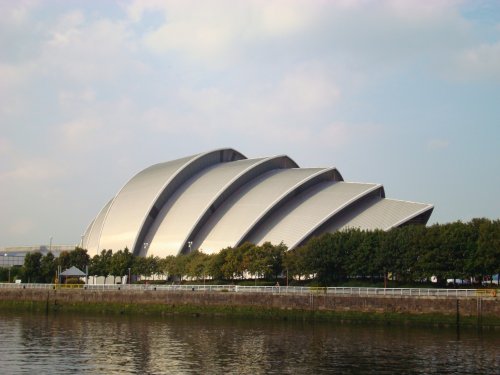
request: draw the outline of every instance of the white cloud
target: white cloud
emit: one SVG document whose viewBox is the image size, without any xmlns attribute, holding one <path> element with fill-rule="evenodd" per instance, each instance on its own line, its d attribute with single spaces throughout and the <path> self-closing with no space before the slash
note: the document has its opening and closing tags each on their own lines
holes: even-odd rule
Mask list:
<svg viewBox="0 0 500 375">
<path fill-rule="evenodd" d="M 0 2 L 0 18 L 1 22 L 4 26 L 8 26 L 15 27 L 24 24 L 29 21 L 30 17 L 30 13 L 40 5 L 40 1 L 32 0 L 19 0 L 14 2 L 8 1 L 4 1 Z"/>
<path fill-rule="evenodd" d="M 276 77 L 277 82 L 257 82 L 243 88 L 238 86 L 224 88 L 219 86 L 195 89 L 191 87 L 182 87 L 175 95 L 177 101 L 162 108 L 155 106 L 146 111 L 140 122 L 148 124 L 149 129 L 170 134 L 190 133 L 200 137 L 209 137 L 219 133 L 237 134 L 259 138 L 263 133 L 270 142 L 288 139 L 298 142 L 317 127 L 316 121 L 327 113 L 334 112 L 341 94 L 333 75 L 326 67 L 318 63 L 314 62 L 296 67 L 282 73 L 281 77 Z"/>
<path fill-rule="evenodd" d="M 161 5 L 157 3 L 134 2 L 129 8 L 129 14 L 132 20 L 137 21 L 146 10 L 163 8 L 165 15 L 165 23 L 154 30 L 149 31 L 144 37 L 145 45 L 153 51 L 158 53 L 177 52 L 193 61 L 200 60 L 218 67 L 227 65 L 236 61 L 246 55 L 245 49 L 257 42 L 294 35 L 304 29 L 313 19 L 310 13 L 317 10 L 305 2 L 283 2 L 279 1 L 267 2 L 240 2 L 228 1 L 210 2 L 187 1 L 183 2 L 168 2 Z"/>
<path fill-rule="evenodd" d="M 448 148 L 450 144 L 449 140 L 439 139 L 432 139 L 427 142 L 427 149 L 431 151 L 443 150 Z"/>
<path fill-rule="evenodd" d="M 301 112 L 321 110 L 327 107 L 333 107 L 336 103 L 340 96 L 340 90 L 335 83 L 333 78 L 328 70 L 316 64 L 308 64 L 286 74 L 281 83 L 277 86 L 272 95 L 270 103 L 273 107 L 278 107 L 278 110 L 284 110 L 292 112 Z"/>
<path fill-rule="evenodd" d="M 31 63 L 15 64 L 9 64 L 0 62 L 0 116 L 9 116 L 18 114 L 25 110 L 26 106 L 24 91 L 32 78 L 33 73 L 35 70 L 35 65 Z"/>
<path fill-rule="evenodd" d="M 15 161 L 17 162 L 5 171 L 0 173 L 0 181 L 4 182 L 8 181 L 12 183 L 23 182 L 38 182 L 47 181 L 60 176 L 64 173 L 64 169 L 57 160 L 45 157 L 34 157 L 30 158 L 26 158 Z"/>
<path fill-rule="evenodd" d="M 11 152 L 12 148 L 11 141 L 6 138 L 4 138 L 0 136 L 0 156 L 3 155 L 7 155 Z"/>
<path fill-rule="evenodd" d="M 23 218 L 15 219 L 6 224 L 8 226 L 7 231 L 10 235 L 18 236 L 22 235 L 26 235 L 30 233 L 33 229 L 35 227 L 35 223 L 30 219 L 25 217 Z"/>
<path fill-rule="evenodd" d="M 46 41 L 38 61 L 41 73 L 45 76 L 54 77 L 59 81 L 63 79 L 86 85 L 98 82 L 101 84 L 105 82 L 110 82 L 126 77 L 129 72 L 140 72 L 141 64 L 134 59 L 135 49 L 135 44 L 125 24 L 121 22 L 117 22 L 106 19 L 101 19 L 87 23 L 78 11 L 61 16 L 58 23 L 49 29 L 51 38 Z"/>
<path fill-rule="evenodd" d="M 84 14 L 80 11 L 72 11 L 72 12 L 62 15 L 59 19 L 57 23 L 52 29 L 50 33 L 51 39 L 47 43 L 55 47 L 68 45 L 81 36 L 82 31 L 81 31 L 84 26 L 85 22 L 85 18 Z"/>
<path fill-rule="evenodd" d="M 74 91 L 70 91 L 64 90 L 60 92 L 58 100 L 60 105 L 66 107 L 74 107 L 83 104 L 88 105 L 95 102 L 96 94 L 95 89 L 87 88 L 83 90 Z"/>
<path fill-rule="evenodd" d="M 93 91 L 84 90 L 80 92 L 69 92 L 61 93 L 59 98 L 64 104 L 64 116 L 68 119 L 53 125 L 51 136 L 56 146 L 63 152 L 71 152 L 89 156 L 99 152 L 108 153 L 115 147 L 130 147 L 143 136 L 141 117 L 141 112 L 128 97 L 119 97 L 113 100 L 98 101 L 94 97 Z"/>
<path fill-rule="evenodd" d="M 74 120 L 63 124 L 60 127 L 62 138 L 61 140 L 65 148 L 69 150 L 82 149 L 88 149 L 90 144 L 100 138 L 97 132 L 101 129 L 102 125 L 99 119 L 85 118 Z"/>
<path fill-rule="evenodd" d="M 450 68 L 450 73 L 452 77 L 458 80 L 468 81 L 487 80 L 500 80 L 500 42 L 488 44 L 482 44 L 476 47 L 470 48 L 460 52 L 453 62 L 454 63 Z"/>
</svg>

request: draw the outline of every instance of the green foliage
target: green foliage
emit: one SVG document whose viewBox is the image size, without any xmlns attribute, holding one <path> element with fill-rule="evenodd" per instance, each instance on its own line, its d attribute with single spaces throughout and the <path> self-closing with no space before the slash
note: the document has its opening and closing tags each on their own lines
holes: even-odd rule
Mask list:
<svg viewBox="0 0 500 375">
<path fill-rule="evenodd" d="M 146 277 L 146 279 L 150 279 L 152 276 L 165 273 L 162 262 L 161 262 L 159 257 L 155 256 L 151 256 L 147 257 L 133 257 L 131 271 L 135 275 L 140 275 Z"/>
<path fill-rule="evenodd" d="M 64 280 L 65 284 L 74 284 L 72 285 L 79 284 L 85 284 L 85 282 L 84 281 L 77 277 L 69 277 Z"/>
<path fill-rule="evenodd" d="M 125 250 L 120 250 L 112 255 L 110 263 L 109 274 L 122 277 L 128 274 L 128 268 L 131 268 L 133 264 L 133 256 L 130 252 L 128 248 L 123 249 Z"/>
<path fill-rule="evenodd" d="M 111 250 L 107 250 L 103 249 L 100 254 L 96 254 L 90 261 L 89 268 L 89 275 L 96 276 L 108 277 L 111 273 L 111 269 L 112 259 L 113 255 Z"/>
<path fill-rule="evenodd" d="M 213 279 L 221 281 L 221 280 L 225 280 L 224 274 L 222 268 L 225 262 L 225 256 L 227 252 L 231 251 L 231 248 L 224 248 L 220 252 L 210 255 L 208 261 L 208 273 Z"/>
<path fill-rule="evenodd" d="M 170 276 L 175 275 L 176 271 L 176 257 L 172 255 L 170 255 L 163 259 L 160 259 L 159 263 L 159 267 L 161 271 L 162 274 Z M 136 257 L 137 260 L 140 257 Z M 141 274 L 139 273 L 133 273 L 136 274 Z"/>
<path fill-rule="evenodd" d="M 479 225 L 479 234 L 477 244 L 477 250 L 475 260 L 475 270 L 482 275 L 492 275 L 500 272 L 500 219 L 492 222 L 489 221 L 485 221 Z"/>
<path fill-rule="evenodd" d="M 57 259 L 57 265 L 61 266 L 62 271 L 66 270 L 73 266 L 85 272 L 86 267 L 90 264 L 90 258 L 88 254 L 87 255 L 87 250 L 77 247 L 75 249 L 69 252 L 67 251 L 62 251 Z"/>
<path fill-rule="evenodd" d="M 45 283 L 53 283 L 56 278 L 56 273 L 57 267 L 54 255 L 50 252 L 41 258 L 40 265 L 41 281 Z"/>
<path fill-rule="evenodd" d="M 73 266 L 85 272 L 87 266 L 89 265 L 90 259 L 89 255 L 87 254 L 87 250 L 83 249 L 77 246 L 74 250 L 69 253 L 70 255 L 70 267 Z"/>
<path fill-rule="evenodd" d="M 310 275 L 314 273 L 307 260 L 308 247 L 302 246 L 288 251 L 284 254 L 283 261 L 283 267 L 288 274 L 289 278 L 301 280 L 302 278 L 307 279 Z"/>
<path fill-rule="evenodd" d="M 203 279 L 207 276 L 208 273 L 209 255 L 208 255 L 197 250 L 192 252 L 185 257 L 187 257 L 186 272 L 188 276 L 194 278 L 198 280 Z"/>
<path fill-rule="evenodd" d="M 304 245 L 288 251 L 283 243 L 276 245 L 267 242 L 259 246 L 247 242 L 236 248 L 229 247 L 209 255 L 197 250 L 185 255 L 171 256 L 161 259 L 155 256 L 135 257 L 126 249 L 114 253 L 110 250 L 104 250 L 90 259 L 85 249 L 77 248 L 70 252 L 62 252 L 57 259 L 50 253 L 43 257 L 40 253 L 27 254 L 22 271 L 13 267 L 11 271 L 11 281 L 20 273 L 24 281 L 37 282 L 52 282 L 58 264 L 64 270 L 72 266 L 83 269 L 89 264 L 89 274 L 97 276 L 125 276 L 130 268 L 133 275 L 141 275 L 148 278 L 159 273 L 179 281 L 188 276 L 194 282 L 207 279 L 211 282 L 228 283 L 248 277 L 253 279 L 254 284 L 278 279 L 288 277 L 291 283 L 313 283 L 324 286 L 355 281 L 364 282 L 369 278 L 372 284 L 388 280 L 409 285 L 426 282 L 435 276 L 441 286 L 448 279 L 474 278 L 479 281 L 500 272 L 500 220 L 475 219 L 468 223 L 457 222 L 427 227 L 419 225 L 409 225 L 387 231 L 364 231 L 357 229 L 349 229 L 326 234 L 313 238 Z M 7 279 L 8 269 L 0 269 L 0 279 Z"/>
<path fill-rule="evenodd" d="M 344 279 L 347 275 L 346 269 L 347 251 L 348 250 L 347 241 L 349 241 L 349 232 L 336 232 L 335 234 L 327 233 L 320 237 L 316 237 L 310 240 L 306 245 L 306 261 L 309 269 L 314 272 L 316 280 L 322 285 L 328 285 L 333 282 Z"/>
<path fill-rule="evenodd" d="M 23 281 L 34 283 L 37 283 L 41 281 L 42 277 L 41 267 L 42 253 L 37 252 L 35 253 L 27 253 L 24 259 L 23 274 Z"/>
<path fill-rule="evenodd" d="M 24 262 L 23 273 L 23 281 L 28 282 L 36 283 L 41 281 L 42 276 L 41 271 L 41 264 L 42 254 L 39 252 L 30 253 L 26 254 Z"/>
</svg>

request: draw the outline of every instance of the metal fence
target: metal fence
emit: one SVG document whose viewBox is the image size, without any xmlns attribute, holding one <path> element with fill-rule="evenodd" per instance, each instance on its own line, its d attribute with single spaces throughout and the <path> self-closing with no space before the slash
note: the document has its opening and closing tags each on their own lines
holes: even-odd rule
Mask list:
<svg viewBox="0 0 500 375">
<path fill-rule="evenodd" d="M 449 289 L 427 288 L 373 288 L 351 287 L 306 287 L 284 286 L 250 286 L 228 285 L 174 285 L 118 284 L 38 284 L 30 283 L 26 284 L 6 283 L 0 283 L 0 289 L 58 289 L 67 290 L 76 289 L 110 291 L 169 291 L 202 292 L 262 293 L 283 294 L 302 294 L 360 296 L 400 296 L 423 297 L 449 297 L 453 298 L 462 297 L 472 297 L 485 296 L 496 297 L 497 293 L 497 289 Z"/>
</svg>

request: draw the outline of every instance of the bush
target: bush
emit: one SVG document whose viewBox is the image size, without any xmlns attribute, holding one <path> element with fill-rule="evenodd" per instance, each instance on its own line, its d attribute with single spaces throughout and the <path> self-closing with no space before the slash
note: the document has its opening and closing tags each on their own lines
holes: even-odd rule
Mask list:
<svg viewBox="0 0 500 375">
<path fill-rule="evenodd" d="M 67 284 L 85 284 L 85 282 L 79 278 L 75 277 L 70 277 L 66 278 L 64 283 Z"/>
</svg>

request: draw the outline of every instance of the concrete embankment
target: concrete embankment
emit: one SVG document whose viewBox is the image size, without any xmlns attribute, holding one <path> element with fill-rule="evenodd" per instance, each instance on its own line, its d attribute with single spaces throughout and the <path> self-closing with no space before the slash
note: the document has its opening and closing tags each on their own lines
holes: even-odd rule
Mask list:
<svg viewBox="0 0 500 375">
<path fill-rule="evenodd" d="M 0 289 L 0 308 L 44 311 L 50 313 L 65 311 L 117 313 L 220 315 L 253 316 L 286 319 L 366 321 L 392 323 L 466 325 L 500 327 L 500 301 L 498 297 L 486 296 L 453 298 L 447 297 L 375 296 L 367 296 L 316 294 L 256 293 L 192 291 L 137 290 L 34 289 L 24 288 L 9 289 Z"/>
</svg>

